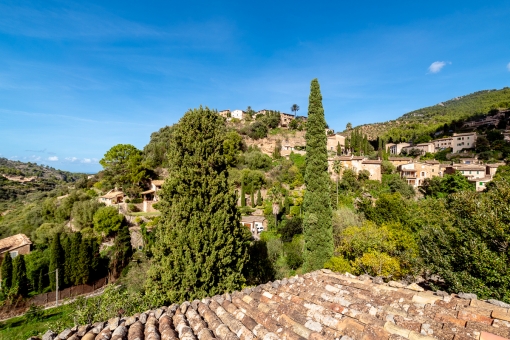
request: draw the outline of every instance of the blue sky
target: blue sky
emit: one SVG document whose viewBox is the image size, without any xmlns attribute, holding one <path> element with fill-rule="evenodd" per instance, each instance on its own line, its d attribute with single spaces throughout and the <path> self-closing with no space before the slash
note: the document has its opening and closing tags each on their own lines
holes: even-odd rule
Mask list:
<svg viewBox="0 0 510 340">
<path fill-rule="evenodd" d="M 321 86 L 326 117 L 331 128 L 342 131 L 348 121 L 355 125 L 393 119 L 409 111 L 483 89 L 498 89 L 510 85 L 510 3 L 506 1 L 396 1 L 388 4 L 378 1 L 347 2 L 343 1 L 180 1 L 41 1 L 27 2 L 19 1 L 0 1 L 0 156 L 46 164 L 65 170 L 92 172 L 100 169 L 98 162 L 109 148 L 118 143 L 130 143 L 141 149 L 148 143 L 151 133 L 166 125 L 176 123 L 187 109 L 202 105 L 217 109 L 271 108 L 289 113 L 291 104 L 297 103 L 302 108 L 297 114 L 306 114 L 310 80 L 317 77 Z"/>
</svg>

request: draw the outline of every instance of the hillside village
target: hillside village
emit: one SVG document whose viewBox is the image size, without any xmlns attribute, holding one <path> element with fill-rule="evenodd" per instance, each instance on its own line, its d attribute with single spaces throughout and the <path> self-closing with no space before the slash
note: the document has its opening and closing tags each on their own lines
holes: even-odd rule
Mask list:
<svg viewBox="0 0 510 340">
<path fill-rule="evenodd" d="M 226 160 L 230 188 L 235 191 L 241 225 L 250 244 L 250 261 L 243 271 L 247 284 L 263 290 L 285 287 L 288 278 L 295 275 L 302 283 L 321 274 L 328 280 L 347 280 L 351 278 L 331 276 L 331 271 L 352 273 L 373 279 L 375 283 L 415 291 L 424 290 L 416 284 L 438 284 L 423 274 L 417 239 L 424 236 L 415 231 L 441 209 L 455 220 L 457 208 L 430 204 L 455 193 L 478 192 L 480 201 L 488 196 L 510 172 L 507 163 L 510 149 L 509 108 L 500 108 L 456 124 L 455 130 L 446 128 L 434 133 L 396 142 L 381 138 L 371 140 L 358 128 L 351 128 L 348 132 L 336 133 L 326 125 L 320 130 L 324 143 L 333 212 L 335 255 L 324 264 L 324 271 L 304 275 L 304 201 L 307 189 L 305 184 L 309 117 L 297 115 L 298 106 L 294 115 L 272 110 L 231 110 L 214 111 L 214 115 L 222 117 L 223 154 Z M 0 258 L 9 258 L 17 269 L 21 258 L 25 258 L 24 291 L 13 285 L 16 270 L 11 270 L 13 288 L 1 295 L 6 303 L 0 311 L 5 317 L 26 311 L 30 305 L 51 306 L 56 301 L 99 292 L 108 282 L 125 284 L 138 300 L 145 291 L 140 281 L 148 275 L 148 268 L 155 255 L 157 231 L 163 226 L 162 217 L 167 212 L 165 184 L 172 181 L 172 164 L 168 162 L 168 149 L 180 127 L 176 126 L 162 128 L 151 136 L 151 142 L 141 151 L 130 145 L 119 144 L 111 148 L 101 161 L 104 170 L 95 175 L 71 175 L 71 180 L 38 195 L 26 192 L 23 205 L 10 203 L 10 209 L 2 211 L 0 249 Z M 80 333 L 97 335 L 116 332 L 123 324 L 126 332 L 139 332 L 140 326 L 128 328 L 143 319 L 141 313 L 130 322 L 125 318 L 110 319 L 106 328 L 104 323 L 73 330 L 63 329 L 60 338 Z M 347 242 L 358 242 L 351 238 L 370 236 L 395 238 L 400 248 L 392 248 L 374 239 L 376 249 L 362 247 L 355 255 Z M 2 178 L 17 185 L 32 185 L 42 179 L 24 172 L 3 169 Z M 57 295 L 55 278 L 50 275 L 57 267 L 63 271 Z M 162 318 L 163 310 L 144 313 L 145 320 Z M 148 304 L 139 300 L 139 306 L 122 313 L 130 313 Z M 393 326 L 387 324 L 380 332 L 393 333 Z M 260 285 L 273 280 L 279 283 L 271 288 Z M 168 307 L 166 311 L 175 317 L 179 309 Z M 190 308 L 183 312 L 191 325 Z M 500 204 L 500 196 L 495 195 L 494 204 Z M 500 318 L 494 316 L 490 323 L 497 323 Z M 376 265 L 373 256 L 382 257 Z M 53 259 L 59 252 L 61 260 Z"/>
</svg>

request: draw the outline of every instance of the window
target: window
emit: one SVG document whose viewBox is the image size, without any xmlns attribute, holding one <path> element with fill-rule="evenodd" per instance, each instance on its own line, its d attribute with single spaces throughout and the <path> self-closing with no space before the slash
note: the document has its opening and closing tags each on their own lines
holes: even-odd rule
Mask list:
<svg viewBox="0 0 510 340">
<path fill-rule="evenodd" d="M 477 171 L 477 174 L 479 174 L 479 171 Z"/>
<path fill-rule="evenodd" d="M 482 186 L 485 184 L 482 182 L 480 182 L 479 185 Z"/>
<path fill-rule="evenodd" d="M 11 251 L 10 254 L 11 258 L 16 258 L 14 257 L 18 256 L 18 251 Z"/>
</svg>

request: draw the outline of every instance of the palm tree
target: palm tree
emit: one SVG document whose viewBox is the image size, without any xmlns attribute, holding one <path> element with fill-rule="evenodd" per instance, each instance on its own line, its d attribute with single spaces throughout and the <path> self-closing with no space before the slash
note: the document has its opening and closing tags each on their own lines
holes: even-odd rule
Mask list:
<svg viewBox="0 0 510 340">
<path fill-rule="evenodd" d="M 335 160 L 333 166 L 333 170 L 336 175 L 336 196 L 337 200 L 336 205 L 336 209 L 338 209 L 338 185 L 339 175 L 341 174 L 342 168 L 342 162 L 337 160 Z"/>
<path fill-rule="evenodd" d="M 301 110 L 300 109 L 300 108 L 297 104 L 293 104 L 291 107 L 291 111 L 295 113 L 294 114 L 295 116 L 293 117 L 296 117 L 297 111 Z"/>
</svg>

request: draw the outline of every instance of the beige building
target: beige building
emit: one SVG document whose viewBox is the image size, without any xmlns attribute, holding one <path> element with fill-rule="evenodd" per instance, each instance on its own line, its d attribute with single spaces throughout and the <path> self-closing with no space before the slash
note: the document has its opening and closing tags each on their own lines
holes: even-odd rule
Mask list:
<svg viewBox="0 0 510 340">
<path fill-rule="evenodd" d="M 465 133 L 453 134 L 452 148 L 452 152 L 454 153 L 458 153 L 464 149 L 472 149 L 475 147 L 475 143 L 477 136 L 476 132 L 471 132 L 469 133 Z"/>
<path fill-rule="evenodd" d="M 370 160 L 362 156 L 344 156 L 336 157 L 328 159 L 328 171 L 330 174 L 331 178 L 336 179 L 336 175 L 334 171 L 334 167 L 335 161 L 339 161 L 343 169 L 352 169 L 357 175 L 360 171 L 365 170 L 369 172 L 369 179 L 372 180 L 381 181 L 382 177 L 381 172 L 381 167 L 382 161 L 378 160 Z M 342 175 L 341 173 L 338 178 L 341 179 Z"/>
<path fill-rule="evenodd" d="M 218 114 L 223 117 L 225 118 L 229 118 L 231 114 L 231 112 L 228 108 L 228 110 L 224 110 L 218 111 Z"/>
<path fill-rule="evenodd" d="M 124 202 L 124 198 L 125 196 L 123 192 L 117 189 L 113 189 L 109 191 L 104 195 L 99 197 L 99 202 L 104 204 L 108 206 L 113 205 L 119 204 Z"/>
<path fill-rule="evenodd" d="M 337 149 L 337 145 L 340 144 L 342 152 L 344 151 L 345 145 L 345 137 L 337 134 L 326 137 L 328 138 L 327 139 L 327 150 L 330 151 L 335 151 L 335 153 Z"/>
<path fill-rule="evenodd" d="M 146 212 L 153 212 L 157 210 L 153 208 L 153 204 L 159 201 L 158 192 L 161 188 L 164 182 L 164 180 L 152 180 L 151 183 L 151 189 L 148 190 L 141 193 L 141 194 L 143 198 L 143 211 Z"/>
<path fill-rule="evenodd" d="M 420 150 L 421 154 L 423 155 L 427 153 L 435 153 L 435 147 L 434 143 L 421 143 L 419 144 L 406 146 L 401 148 L 401 152 L 405 152 L 408 153 L 412 150 L 415 149 Z"/>
<path fill-rule="evenodd" d="M 295 119 L 295 118 L 293 114 L 281 113 L 280 114 L 280 126 L 283 127 L 288 127 L 291 121 Z"/>
<path fill-rule="evenodd" d="M 388 160 L 391 163 L 396 167 L 397 167 L 400 165 L 407 164 L 412 162 L 412 158 L 408 157 L 389 157 Z"/>
<path fill-rule="evenodd" d="M 449 138 L 444 138 L 433 140 L 432 142 L 437 150 L 442 150 L 448 148 L 452 148 L 453 138 L 451 137 L 447 137 Z"/>
<path fill-rule="evenodd" d="M 407 183 L 412 186 L 416 188 L 422 185 L 425 179 L 430 178 L 437 176 L 440 176 L 440 163 L 434 164 L 416 162 L 404 164 L 399 167 L 400 174 L 402 178 L 406 179 Z"/>
<path fill-rule="evenodd" d="M 411 144 L 409 143 L 401 143 L 395 144 L 391 143 L 386 145 L 387 149 L 391 155 L 399 155 L 401 152 L 403 148 L 411 146 Z"/>
<path fill-rule="evenodd" d="M 13 258 L 19 255 L 25 255 L 30 253 L 32 243 L 28 237 L 24 234 L 16 234 L 18 235 L 11 236 L 0 240 L 0 259 L 3 259 L 8 254 Z"/>
</svg>

